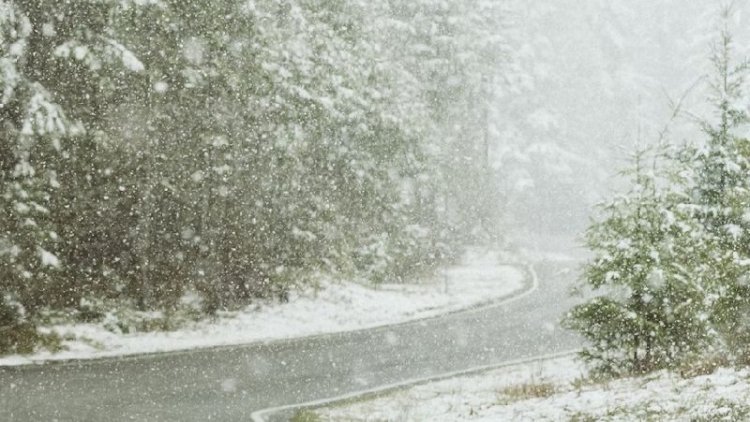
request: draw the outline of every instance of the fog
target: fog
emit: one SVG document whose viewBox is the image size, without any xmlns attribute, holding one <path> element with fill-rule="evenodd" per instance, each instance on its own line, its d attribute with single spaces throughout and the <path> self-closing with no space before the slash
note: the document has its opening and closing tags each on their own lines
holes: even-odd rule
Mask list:
<svg viewBox="0 0 750 422">
<path fill-rule="evenodd" d="M 749 36 L 747 21 L 748 2 L 733 2 L 729 19 L 722 19 L 723 5 L 718 2 L 642 1 L 618 2 L 590 0 L 580 1 L 519 2 L 517 15 L 513 15 L 513 23 L 518 29 L 514 42 L 518 43 L 514 58 L 529 78 L 526 89 L 520 92 L 503 92 L 499 95 L 494 124 L 498 131 L 497 165 L 506 178 L 503 182 L 507 197 L 508 225 L 524 231 L 555 232 L 575 236 L 585 228 L 593 206 L 618 187 L 617 173 L 627 165 L 629 156 L 637 149 L 657 142 L 665 128 L 667 142 L 699 141 L 699 120 L 712 117 L 705 104 L 710 93 L 711 51 L 725 25 L 735 39 L 735 59 L 739 62 L 746 56 Z M 679 105 L 679 115 L 672 116 Z"/>
</svg>

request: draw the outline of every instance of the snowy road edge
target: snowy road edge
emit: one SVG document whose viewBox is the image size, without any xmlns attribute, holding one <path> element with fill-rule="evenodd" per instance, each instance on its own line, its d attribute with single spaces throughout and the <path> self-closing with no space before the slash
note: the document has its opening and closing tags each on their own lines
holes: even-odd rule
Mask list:
<svg viewBox="0 0 750 422">
<path fill-rule="evenodd" d="M 381 394 L 426 383 L 439 381 L 452 378 L 469 375 L 506 367 L 523 364 L 569 356 L 575 354 L 578 350 L 574 349 L 567 351 L 518 359 L 495 364 L 487 365 L 420 378 L 415 378 L 397 383 L 384 385 L 375 388 L 357 391 L 342 395 L 308 402 L 272 407 L 255 411 L 250 416 L 252 422 L 268 422 L 268 417 L 276 413 L 288 411 L 318 408 L 370 395 Z M 463 313 L 470 313 L 508 304 L 524 298 L 535 292 L 538 288 L 539 283 L 537 274 L 532 265 L 525 265 L 526 270 L 531 277 L 532 284 L 529 289 L 521 293 L 489 305 L 477 308 L 472 308 L 458 312 Z"/>
<path fill-rule="evenodd" d="M 245 343 L 210 346 L 188 349 L 130 354 L 118 356 L 109 356 L 86 358 L 73 358 L 69 359 L 33 361 L 21 364 L 5 365 L 0 364 L 0 369 L 19 371 L 31 367 L 81 365 L 111 362 L 120 362 L 179 355 L 185 355 L 200 352 L 229 350 L 260 345 L 268 346 L 292 342 L 339 336 L 365 331 L 376 331 L 386 330 L 399 326 L 410 325 L 458 314 L 469 314 L 509 303 L 527 296 L 537 290 L 538 282 L 536 274 L 531 265 L 520 262 L 504 262 L 499 265 L 521 268 L 531 276 L 531 286 L 524 285 L 519 289 L 504 296 L 487 301 L 476 303 L 463 308 L 450 310 L 434 315 L 388 324 L 342 331 L 326 332 L 296 337 L 268 340 L 261 340 Z"/>
<path fill-rule="evenodd" d="M 574 356 L 578 353 L 580 349 L 573 349 L 567 351 L 508 361 L 502 363 L 471 368 L 465 370 L 447 373 L 431 377 L 418 378 L 367 390 L 360 391 L 326 399 L 297 404 L 275 407 L 253 412 L 251 416 L 251 422 L 268 422 L 267 417 L 273 414 L 286 411 L 312 409 L 330 406 L 342 402 L 365 397 L 365 396 L 386 394 L 407 388 L 454 378 L 473 375 L 503 368 Z"/>
</svg>

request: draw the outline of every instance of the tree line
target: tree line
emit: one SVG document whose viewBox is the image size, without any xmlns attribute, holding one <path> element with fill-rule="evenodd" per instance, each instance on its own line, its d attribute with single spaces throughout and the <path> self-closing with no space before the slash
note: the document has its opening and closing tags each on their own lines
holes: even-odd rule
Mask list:
<svg viewBox="0 0 750 422">
<path fill-rule="evenodd" d="M 291 288 L 314 284 L 322 277 L 357 278 L 378 282 L 416 277 L 451 257 L 462 243 L 495 236 L 497 195 L 488 158 L 487 109 L 494 99 L 491 81 L 502 62 L 502 9 L 498 2 L 483 0 L 448 2 L 433 0 L 372 2 L 361 0 L 106 0 L 102 1 L 0 0 L 0 325 L 5 330 L 32 322 L 45 309 L 77 309 L 85 302 L 114 300 L 142 310 L 172 310 L 187 291 L 198 292 L 205 313 L 242 305 L 261 297 L 285 298 Z"/>
</svg>

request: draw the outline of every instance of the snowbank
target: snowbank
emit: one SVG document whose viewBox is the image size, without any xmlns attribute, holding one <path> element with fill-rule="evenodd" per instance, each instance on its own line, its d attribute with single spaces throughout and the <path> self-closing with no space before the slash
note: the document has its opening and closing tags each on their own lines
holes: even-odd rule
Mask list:
<svg viewBox="0 0 750 422">
<path fill-rule="evenodd" d="M 583 381 L 586 369 L 571 356 L 511 366 L 476 375 L 460 377 L 426 384 L 375 399 L 316 411 L 323 421 L 497 421 L 558 421 L 565 420 L 588 421 L 620 421 L 643 420 L 677 421 L 690 420 L 750 420 L 750 370 L 721 369 L 713 374 L 685 379 L 676 374 L 664 371 L 646 376 L 611 381 L 605 384 L 588 384 Z"/>
<path fill-rule="evenodd" d="M 16 365 L 53 360 L 82 359 L 183 350 L 205 347 L 240 344 L 370 328 L 429 317 L 474 306 L 501 298 L 524 289 L 526 274 L 519 267 L 500 264 L 496 253 L 468 253 L 463 264 L 448 269 L 430 283 L 412 284 L 385 284 L 375 289 L 354 283 L 328 284 L 316 292 L 312 290 L 293 294 L 288 304 L 268 302 L 250 307 L 243 311 L 223 315 L 219 320 L 198 322 L 176 331 L 117 334 L 104 328 L 102 324 L 81 324 L 45 327 L 56 332 L 65 339 L 64 345 L 67 350 L 57 353 L 41 352 L 28 356 L 9 356 L 0 358 L 0 365 Z"/>
</svg>

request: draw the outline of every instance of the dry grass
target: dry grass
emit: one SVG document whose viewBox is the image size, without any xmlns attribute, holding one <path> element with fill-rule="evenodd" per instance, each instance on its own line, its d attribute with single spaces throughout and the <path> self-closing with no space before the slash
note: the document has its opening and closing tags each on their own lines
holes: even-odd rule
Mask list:
<svg viewBox="0 0 750 422">
<path fill-rule="evenodd" d="M 534 398 L 546 398 L 553 395 L 557 392 L 557 388 L 553 383 L 537 382 L 530 382 L 528 383 L 517 384 L 505 387 L 498 391 L 498 401 L 505 404 Z"/>
<path fill-rule="evenodd" d="M 730 366 L 730 363 L 726 357 L 720 356 L 710 356 L 689 361 L 681 365 L 678 372 L 683 379 L 693 378 L 695 377 L 709 375 L 715 372 L 718 368 Z"/>
</svg>

